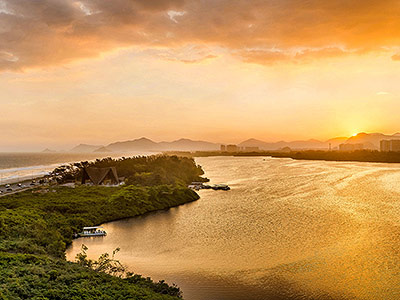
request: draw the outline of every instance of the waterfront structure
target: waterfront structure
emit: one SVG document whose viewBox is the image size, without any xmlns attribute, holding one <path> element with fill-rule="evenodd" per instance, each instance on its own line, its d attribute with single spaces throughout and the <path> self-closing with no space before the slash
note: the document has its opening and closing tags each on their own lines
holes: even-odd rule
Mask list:
<svg viewBox="0 0 400 300">
<path fill-rule="evenodd" d="M 94 185 L 100 185 L 104 183 L 105 181 L 109 181 L 113 184 L 118 184 L 119 180 L 116 169 L 115 167 L 99 168 L 90 167 L 88 168 L 84 168 L 83 171 L 81 183 L 85 185 L 87 181 L 91 181 Z"/>
<path fill-rule="evenodd" d="M 237 152 L 239 151 L 239 147 L 236 145 L 227 145 L 226 147 L 226 151 L 229 152 Z"/>
<path fill-rule="evenodd" d="M 339 151 L 351 151 L 362 150 L 364 149 L 364 145 L 360 143 L 358 144 L 348 144 L 344 143 L 339 145 Z"/>
<path fill-rule="evenodd" d="M 400 140 L 391 140 L 391 151 L 398 152 L 400 151 Z"/>
<path fill-rule="evenodd" d="M 280 149 L 279 148 L 279 152 L 288 153 L 292 152 L 291 148 L 286 146 L 287 147 L 284 147 Z"/>
<path fill-rule="evenodd" d="M 381 140 L 380 143 L 380 151 L 383 152 L 387 152 L 391 151 L 396 152 L 400 152 L 400 140 Z"/>
<path fill-rule="evenodd" d="M 259 147 L 255 147 L 256 146 L 252 147 L 244 147 L 244 151 L 247 152 L 256 152 L 260 150 Z"/>
<path fill-rule="evenodd" d="M 386 152 L 391 151 L 390 148 L 390 140 L 381 140 L 380 143 L 380 151 L 382 152 Z"/>
</svg>

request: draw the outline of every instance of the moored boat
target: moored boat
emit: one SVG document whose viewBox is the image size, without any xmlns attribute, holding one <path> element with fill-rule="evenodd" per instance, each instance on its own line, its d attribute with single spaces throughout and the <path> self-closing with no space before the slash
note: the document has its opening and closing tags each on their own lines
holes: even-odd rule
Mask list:
<svg viewBox="0 0 400 300">
<path fill-rule="evenodd" d="M 228 185 L 224 184 L 216 184 L 210 187 L 214 190 L 222 190 L 226 191 L 230 190 L 230 187 Z"/>
<path fill-rule="evenodd" d="M 105 230 L 102 230 L 103 227 L 99 226 L 94 226 L 90 227 L 83 227 L 83 231 L 79 233 L 78 232 L 78 236 L 83 237 L 104 236 L 108 235 L 107 234 Z"/>
<path fill-rule="evenodd" d="M 230 190 L 230 187 L 228 185 L 224 184 L 218 184 L 210 185 L 199 182 L 193 182 L 187 187 L 197 191 L 201 189 L 205 189 L 222 190 L 226 191 Z"/>
</svg>

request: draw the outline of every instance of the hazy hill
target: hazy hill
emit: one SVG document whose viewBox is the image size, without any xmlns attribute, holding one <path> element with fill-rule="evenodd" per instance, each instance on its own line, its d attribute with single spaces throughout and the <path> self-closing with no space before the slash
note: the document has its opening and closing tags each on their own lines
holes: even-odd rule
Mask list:
<svg viewBox="0 0 400 300">
<path fill-rule="evenodd" d="M 328 146 L 329 148 L 329 144 L 331 144 L 331 148 L 333 149 L 337 147 L 341 144 L 346 142 L 348 139 L 348 137 L 336 137 L 338 138 L 333 138 L 328 140 L 325 142 Z"/>
<path fill-rule="evenodd" d="M 81 144 L 77 146 L 76 146 L 69 151 L 71 152 L 82 153 L 91 152 L 95 151 L 95 150 L 100 148 L 104 146 L 100 145 L 95 145 Z"/>
<path fill-rule="evenodd" d="M 142 138 L 128 141 L 124 141 L 112 143 L 105 147 L 108 149 L 114 152 L 119 152 L 140 151 L 154 151 L 159 150 L 158 143 L 155 142 L 147 138 L 143 137 Z"/>
<path fill-rule="evenodd" d="M 301 140 L 289 142 L 285 146 L 289 147 L 292 149 L 326 149 L 330 146 L 328 144 L 318 140 L 312 139 L 308 140 Z"/>
<path fill-rule="evenodd" d="M 81 144 L 70 150 L 72 152 L 132 152 L 141 151 L 145 152 L 156 151 L 215 151 L 220 149 L 220 144 L 203 141 L 197 141 L 184 138 L 170 142 L 155 142 L 147 138 L 143 137 L 142 138 L 133 140 L 114 142 L 105 147 L 93 145 Z M 387 139 L 400 139 L 400 133 L 396 133 L 392 135 L 385 135 L 381 133 L 360 133 L 349 138 L 345 137 L 338 137 L 330 139 L 326 141 L 322 141 L 314 139 L 290 141 L 267 142 L 252 138 L 242 142 L 237 146 L 244 147 L 258 147 L 262 150 L 279 150 L 288 147 L 293 150 L 329 149 L 329 143 L 332 149 L 336 149 L 340 144 L 345 143 L 357 144 L 362 143 L 366 149 L 380 149 L 380 140 Z"/>
<path fill-rule="evenodd" d="M 278 150 L 283 148 L 288 147 L 292 149 L 324 149 L 329 147 L 329 143 L 319 141 L 314 139 L 306 140 L 291 141 L 291 142 L 282 141 L 270 143 L 262 141 L 255 139 L 249 139 L 239 144 L 238 146 L 243 147 L 258 147 L 263 150 Z"/>
<path fill-rule="evenodd" d="M 378 150 L 380 147 L 380 141 L 386 139 L 400 139 L 400 133 L 396 133 L 392 135 L 385 135 L 381 133 L 360 133 L 355 136 L 349 138 L 345 137 L 341 137 L 333 138 L 323 142 L 315 139 L 294 141 L 288 142 L 282 141 L 271 143 L 266 142 L 255 139 L 250 139 L 243 142 L 238 145 L 244 147 L 258 147 L 264 150 L 277 150 L 286 147 L 293 149 L 329 149 L 329 143 L 332 149 L 337 148 L 340 144 L 344 143 L 357 144 L 359 143 L 364 144 L 364 148 L 367 149 Z"/>
<path fill-rule="evenodd" d="M 178 150 L 183 151 L 215 151 L 220 149 L 220 144 L 202 141 L 195 141 L 188 139 L 183 138 L 172 142 L 162 142 L 158 143 L 159 149 L 166 151 Z"/>
<path fill-rule="evenodd" d="M 112 151 L 117 152 L 142 151 L 169 151 L 173 150 L 188 151 L 212 151 L 219 150 L 220 146 L 221 145 L 213 143 L 202 141 L 195 141 L 188 139 L 181 139 L 170 142 L 160 142 L 158 143 L 144 137 L 142 138 L 129 141 L 116 142 L 108 145 L 106 148 Z"/>
<path fill-rule="evenodd" d="M 97 149 L 92 152 L 99 153 L 113 152 L 111 150 L 105 147 L 101 147 Z"/>
<path fill-rule="evenodd" d="M 252 138 L 238 144 L 238 146 L 243 147 L 258 147 L 261 149 L 272 149 L 276 147 L 275 144 L 277 143 L 269 143 L 259 140 Z"/>
<path fill-rule="evenodd" d="M 400 139 L 400 137 L 399 133 L 397 133 L 393 135 L 385 135 L 381 133 L 360 133 L 355 136 L 349 138 L 346 142 L 347 143 L 355 144 L 356 143 L 360 143 L 364 144 L 364 148 L 372 149 L 376 150 L 380 148 L 380 142 L 381 140 Z"/>
<path fill-rule="evenodd" d="M 49 149 L 50 148 L 47 148 L 42 151 L 40 152 L 45 153 L 56 153 L 57 151 Z"/>
</svg>

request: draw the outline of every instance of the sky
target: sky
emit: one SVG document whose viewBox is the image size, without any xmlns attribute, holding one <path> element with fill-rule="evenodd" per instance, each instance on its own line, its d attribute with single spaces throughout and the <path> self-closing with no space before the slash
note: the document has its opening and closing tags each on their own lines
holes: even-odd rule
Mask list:
<svg viewBox="0 0 400 300">
<path fill-rule="evenodd" d="M 323 140 L 340 136 L 350 136 L 358 132 L 378 132 L 392 134 L 400 130 L 397 113 L 400 99 L 400 1 L 343 0 L 337 1 L 303 0 L 81 0 L 0 0 L 0 151 L 40 150 L 45 148 L 68 149 L 79 143 L 100 144 L 145 137 L 158 141 L 186 138 L 235 144 L 251 137 L 267 141 L 307 139 L 314 138 Z"/>
</svg>

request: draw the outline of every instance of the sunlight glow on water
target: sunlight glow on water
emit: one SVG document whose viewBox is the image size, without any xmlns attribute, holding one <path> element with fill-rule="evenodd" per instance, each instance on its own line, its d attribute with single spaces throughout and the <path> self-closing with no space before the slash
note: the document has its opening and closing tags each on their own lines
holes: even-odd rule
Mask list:
<svg viewBox="0 0 400 300">
<path fill-rule="evenodd" d="M 180 207 L 135 218 L 104 224 L 109 236 L 102 238 L 82 238 L 75 240 L 66 257 L 72 261 L 82 243 L 89 247 L 89 256 L 93 259 L 120 246 L 118 257 L 132 271 L 157 279 L 165 279 L 182 287 L 186 300 L 319 299 L 400 299 L 400 165 L 343 162 L 301 161 L 255 157 L 210 157 L 196 159 L 213 183 L 227 183 L 233 188 L 229 192 L 206 190 L 200 191 L 201 200 Z"/>
</svg>

